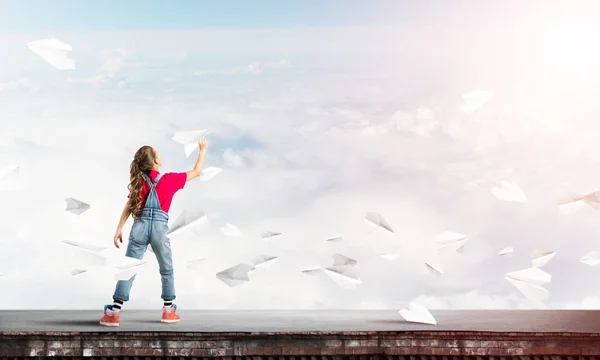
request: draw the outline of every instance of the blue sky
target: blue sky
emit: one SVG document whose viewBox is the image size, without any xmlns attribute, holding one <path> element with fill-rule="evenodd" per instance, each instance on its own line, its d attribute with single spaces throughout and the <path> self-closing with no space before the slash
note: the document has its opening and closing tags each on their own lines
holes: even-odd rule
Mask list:
<svg viewBox="0 0 600 360">
<path fill-rule="evenodd" d="M 186 29 L 208 27 L 287 27 L 320 26 L 362 26 L 406 23 L 422 17 L 430 10 L 434 1 L 371 0 L 367 1 L 353 0 L 293 0 L 289 1 L 267 0 L 248 1 L 240 0 L 217 1 L 199 0 L 179 0 L 175 1 L 143 0 L 121 1 L 117 0 L 95 1 L 60 0 L 50 2 L 42 0 L 0 0 L 2 10 L 0 29 L 18 30 L 53 29 L 64 31 L 84 29 L 88 30 L 143 29 Z"/>
</svg>

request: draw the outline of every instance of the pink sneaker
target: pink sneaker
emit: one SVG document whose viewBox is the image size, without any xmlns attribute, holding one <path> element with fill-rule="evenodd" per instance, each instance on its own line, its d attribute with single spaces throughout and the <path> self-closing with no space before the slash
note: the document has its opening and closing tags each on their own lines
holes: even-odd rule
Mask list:
<svg viewBox="0 0 600 360">
<path fill-rule="evenodd" d="M 180 321 L 180 317 L 176 314 L 176 310 L 177 308 L 175 304 L 171 307 L 166 308 L 164 306 L 162 312 L 162 317 L 161 322 L 166 323 L 175 323 Z"/>
<path fill-rule="evenodd" d="M 105 308 L 103 317 L 100 320 L 100 324 L 104 326 L 115 327 L 119 327 L 119 323 L 120 317 L 122 310 L 111 310 L 110 305 L 106 305 Z"/>
</svg>

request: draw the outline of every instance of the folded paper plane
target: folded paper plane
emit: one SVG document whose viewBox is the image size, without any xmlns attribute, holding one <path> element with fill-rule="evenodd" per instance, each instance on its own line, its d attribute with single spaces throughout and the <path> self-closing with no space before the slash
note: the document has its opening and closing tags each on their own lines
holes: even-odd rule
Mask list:
<svg viewBox="0 0 600 360">
<path fill-rule="evenodd" d="M 126 256 L 122 259 L 114 266 L 119 270 L 114 276 L 115 280 L 128 280 L 138 273 L 145 264 L 147 264 L 147 261 L 141 259 L 137 259 Z"/>
<path fill-rule="evenodd" d="M 6 167 L 5 167 L 0 170 L 0 191 L 4 190 L 9 191 L 17 190 L 20 188 L 19 183 L 19 166 L 15 165 L 11 165 Z"/>
<path fill-rule="evenodd" d="M 267 241 L 278 240 L 279 238 L 282 234 L 278 232 L 270 231 L 265 231 L 260 234 L 262 240 Z"/>
<path fill-rule="evenodd" d="M 231 224 L 225 224 L 224 226 L 220 228 L 220 231 L 226 236 L 234 237 L 238 237 L 242 236 L 242 234 L 240 230 L 235 226 Z"/>
<path fill-rule="evenodd" d="M 446 231 L 445 232 L 438 234 L 435 241 L 438 245 L 438 252 L 450 251 L 461 252 L 465 245 L 470 238 L 466 235 L 454 232 Z"/>
<path fill-rule="evenodd" d="M 440 267 L 431 263 L 432 262 L 425 262 L 426 267 L 430 270 L 430 272 L 436 275 L 442 275 L 443 273 L 443 269 Z"/>
<path fill-rule="evenodd" d="M 249 281 L 250 281 L 248 274 L 249 271 L 255 270 L 255 267 L 247 264 L 242 263 L 217 273 L 215 277 L 231 287 L 237 286 Z"/>
<path fill-rule="evenodd" d="M 530 299 L 536 301 L 542 301 L 547 299 L 549 295 L 548 289 L 543 288 L 543 285 L 548 284 L 551 280 L 551 275 L 536 267 L 533 267 L 506 274 L 505 278 L 525 296 Z"/>
<path fill-rule="evenodd" d="M 222 170 L 221 168 L 213 167 L 208 167 L 204 169 L 201 172 L 199 179 L 202 181 L 208 181 L 210 180 L 220 173 Z"/>
<path fill-rule="evenodd" d="M 97 253 L 101 247 L 74 242 L 68 241 L 62 241 L 66 244 L 69 245 L 74 254 L 76 255 L 84 262 L 89 266 L 102 266 L 106 265 L 107 257 Z"/>
<path fill-rule="evenodd" d="M 512 247 L 504 247 L 498 254 L 498 256 L 504 256 L 509 257 L 514 255 L 514 248 Z"/>
<path fill-rule="evenodd" d="M 597 266 L 600 262 L 600 251 L 592 251 L 587 254 L 580 259 L 581 262 L 590 266 Z"/>
<path fill-rule="evenodd" d="M 399 258 L 400 256 L 400 254 L 398 253 L 389 253 L 385 252 L 387 253 L 383 253 L 377 254 L 381 257 L 387 260 L 395 260 Z"/>
<path fill-rule="evenodd" d="M 376 212 L 367 212 L 366 216 L 365 217 L 365 221 L 371 225 L 374 225 L 377 229 L 381 228 L 391 233 L 393 233 L 394 232 L 392 228 L 389 224 L 383 217 L 382 215 Z"/>
<path fill-rule="evenodd" d="M 69 53 L 73 50 L 71 46 L 54 38 L 29 42 L 27 46 L 30 50 L 40 57 L 45 61 L 59 70 L 68 70 L 75 69 L 75 60 L 68 57 Z"/>
<path fill-rule="evenodd" d="M 475 112 L 493 98 L 494 94 L 492 92 L 481 90 L 474 90 L 462 95 L 463 103 L 460 107 L 461 112 L 470 114 Z"/>
<path fill-rule="evenodd" d="M 408 309 L 404 308 L 399 310 L 399 314 L 408 322 L 420 323 L 427 324 L 436 325 L 437 323 L 436 319 L 433 317 L 427 308 L 417 303 L 411 302 Z"/>
<path fill-rule="evenodd" d="M 532 260 L 532 267 L 535 267 L 540 268 L 546 265 L 556 254 L 554 251 L 542 252 L 538 250 L 536 250 L 531 254 Z"/>
<path fill-rule="evenodd" d="M 303 272 L 302 273 L 310 275 L 315 275 L 319 273 L 323 270 L 321 266 L 316 264 L 312 264 L 312 265 L 307 266 L 299 271 Z"/>
<path fill-rule="evenodd" d="M 262 255 L 255 257 L 252 261 L 253 266 L 256 268 L 268 268 L 279 259 L 278 258 L 277 256 L 267 255 Z"/>
<path fill-rule="evenodd" d="M 343 237 L 341 236 L 333 236 L 335 237 L 330 237 L 326 239 L 326 241 L 331 242 L 339 242 L 343 240 Z"/>
<path fill-rule="evenodd" d="M 173 223 L 170 227 L 166 234 L 168 235 L 177 233 L 183 230 L 190 228 L 195 225 L 205 222 L 207 219 L 206 215 L 203 210 L 198 209 L 196 210 L 184 210 L 181 214 Z"/>
<path fill-rule="evenodd" d="M 199 141 L 208 134 L 208 130 L 204 129 L 203 130 L 185 131 L 175 133 L 172 139 L 173 140 L 183 145 L 184 145 L 184 151 L 187 158 L 192 154 L 194 150 L 198 148 L 198 141 Z"/>
<path fill-rule="evenodd" d="M 505 181 L 501 181 L 499 185 L 492 188 L 491 191 L 494 196 L 500 200 L 513 202 L 524 203 L 528 203 L 529 201 L 518 185 Z"/>
<path fill-rule="evenodd" d="M 90 205 L 82 201 L 72 198 L 66 198 L 65 201 L 67 206 L 66 207 L 66 211 L 70 212 L 74 214 L 79 215 L 90 209 Z"/>
<path fill-rule="evenodd" d="M 352 266 L 357 264 L 357 260 L 353 259 L 341 254 L 336 254 L 332 255 L 334 259 L 334 266 L 340 265 L 345 266 L 347 265 Z"/>
</svg>

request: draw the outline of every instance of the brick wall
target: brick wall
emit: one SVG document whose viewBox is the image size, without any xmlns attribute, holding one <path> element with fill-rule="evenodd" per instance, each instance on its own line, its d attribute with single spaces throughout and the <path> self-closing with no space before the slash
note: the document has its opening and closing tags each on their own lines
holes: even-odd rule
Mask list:
<svg viewBox="0 0 600 360">
<path fill-rule="evenodd" d="M 0 333 L 0 358 L 52 356 L 69 357 L 151 357 L 248 358 L 254 360 L 277 360 L 282 359 L 315 360 L 319 358 L 334 360 L 339 359 L 368 359 L 379 358 L 417 360 L 416 356 L 429 360 L 449 360 L 469 357 L 471 359 L 480 360 L 484 357 L 501 359 L 506 358 L 558 360 L 562 357 L 574 360 L 593 355 L 600 356 L 600 334 L 562 333 L 494 333 L 472 332 L 361 332 L 330 333 L 320 332 L 294 333 L 137 333 L 74 333 Z"/>
</svg>

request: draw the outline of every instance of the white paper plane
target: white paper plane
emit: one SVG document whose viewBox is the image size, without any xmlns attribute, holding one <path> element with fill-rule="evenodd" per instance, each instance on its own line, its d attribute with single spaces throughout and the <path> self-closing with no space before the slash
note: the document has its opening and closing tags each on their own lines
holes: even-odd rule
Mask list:
<svg viewBox="0 0 600 360">
<path fill-rule="evenodd" d="M 484 105 L 493 98 L 494 94 L 490 92 L 481 90 L 474 90 L 467 93 L 463 94 L 462 99 L 463 97 L 463 103 L 460 107 L 460 111 L 464 113 L 473 113 Z"/>
<path fill-rule="evenodd" d="M 380 253 L 379 256 L 387 260 L 395 260 L 399 258 L 400 256 L 400 254 L 396 253 Z"/>
<path fill-rule="evenodd" d="M 64 241 L 62 242 L 75 247 L 79 247 L 93 252 L 99 252 L 106 249 L 108 248 L 106 247 L 96 245 L 73 241 L 67 240 L 62 240 Z"/>
<path fill-rule="evenodd" d="M 2 272 L 0 272 L 0 276 L 5 276 L 6 274 Z"/>
<path fill-rule="evenodd" d="M 220 173 L 222 170 L 221 168 L 213 167 L 207 167 L 201 171 L 201 174 L 199 178 L 202 181 L 208 181 L 210 180 Z"/>
<path fill-rule="evenodd" d="M 225 236 L 238 237 L 242 236 L 242 234 L 240 230 L 235 226 L 231 224 L 226 223 L 223 227 L 220 228 L 220 230 Z"/>
<path fill-rule="evenodd" d="M 590 266 L 597 266 L 600 262 L 600 252 L 598 251 L 592 251 L 583 256 L 579 261 Z"/>
<path fill-rule="evenodd" d="M 445 232 L 438 234 L 435 241 L 438 245 L 438 251 L 441 252 L 449 250 L 458 252 L 462 252 L 462 250 L 470 238 L 466 235 L 449 231 L 445 231 Z"/>
<path fill-rule="evenodd" d="M 206 215 L 203 210 L 198 209 L 192 211 L 188 210 L 184 210 L 180 215 L 173 223 L 170 227 L 166 234 L 174 234 L 183 230 L 190 228 L 194 225 L 202 223 L 206 221 L 207 219 Z"/>
<path fill-rule="evenodd" d="M 184 145 L 184 151 L 187 158 L 192 154 L 194 150 L 198 148 L 198 143 L 208 132 L 207 128 L 202 130 L 176 132 L 172 139 L 173 140 L 183 145 Z"/>
<path fill-rule="evenodd" d="M 137 259 L 126 256 L 118 262 L 115 266 L 119 271 L 114 276 L 115 280 L 128 280 L 139 272 L 143 265 L 147 264 L 147 261 L 142 259 Z"/>
<path fill-rule="evenodd" d="M 270 231 L 265 231 L 261 233 L 261 239 L 265 241 L 277 240 L 282 234 L 278 232 Z"/>
<path fill-rule="evenodd" d="M 75 269 L 71 271 L 71 275 L 74 277 L 82 274 L 87 272 L 87 270 L 83 269 Z"/>
<path fill-rule="evenodd" d="M 333 254 L 334 261 L 334 265 L 332 266 L 353 266 L 357 264 L 357 260 L 353 259 L 341 254 Z"/>
<path fill-rule="evenodd" d="M 89 266 L 104 266 L 107 261 L 107 257 L 97 253 L 98 252 L 88 249 L 94 245 L 87 245 L 85 248 L 74 242 L 64 241 L 63 242 L 69 245 L 74 254 L 78 256 L 82 260 Z"/>
<path fill-rule="evenodd" d="M 237 286 L 249 281 L 250 281 L 248 274 L 249 271 L 255 270 L 255 267 L 247 264 L 242 263 L 217 273 L 216 276 L 217 278 L 226 284 L 231 287 Z"/>
<path fill-rule="evenodd" d="M 543 286 L 551 281 L 551 275 L 536 267 L 533 267 L 506 274 L 505 278 L 525 296 L 530 299 L 536 301 L 542 301 L 547 299 L 550 293 Z"/>
<path fill-rule="evenodd" d="M 343 240 L 343 237 L 341 236 L 333 236 L 335 237 L 330 237 L 326 239 L 326 241 L 331 242 L 339 242 Z"/>
<path fill-rule="evenodd" d="M 0 190 L 11 191 L 20 189 L 19 178 L 19 165 L 11 165 L 3 168 L 0 172 Z"/>
<path fill-rule="evenodd" d="M 72 51 L 72 46 L 64 43 L 54 38 L 34 41 L 27 44 L 28 48 L 58 70 L 68 70 L 75 69 L 75 60 L 68 57 L 69 53 Z"/>
<path fill-rule="evenodd" d="M 255 257 L 252 261 L 253 266 L 256 268 L 268 268 L 279 259 L 278 258 L 277 256 L 265 255 L 262 255 Z"/>
<path fill-rule="evenodd" d="M 536 267 L 532 267 L 506 274 L 505 278 L 525 296 L 530 299 L 536 301 L 542 301 L 547 299 L 550 293 L 543 286 L 551 281 L 551 275 Z"/>
<path fill-rule="evenodd" d="M 196 268 L 201 262 L 205 260 L 205 258 L 203 257 L 197 257 L 197 258 L 190 260 L 186 261 L 186 264 L 187 268 Z"/>
<path fill-rule="evenodd" d="M 91 206 L 88 204 L 79 200 L 72 198 L 66 198 L 65 201 L 67 205 L 66 210 L 74 214 L 79 215 L 90 209 Z"/>
<path fill-rule="evenodd" d="M 509 257 L 514 255 L 514 248 L 512 247 L 504 247 L 498 254 L 498 256 L 504 256 Z"/>
<path fill-rule="evenodd" d="M 507 201 L 522 203 L 528 203 L 529 201 L 525 194 L 521 190 L 518 185 L 505 181 L 501 181 L 500 185 L 494 187 L 490 190 L 494 196 L 500 200 Z"/>
<path fill-rule="evenodd" d="M 559 201 L 559 209 L 561 213 L 566 214 L 571 214 L 583 208 L 586 204 L 592 207 L 596 210 L 600 210 L 600 191 L 596 190 L 596 191 L 591 192 L 584 195 L 571 195 Z"/>
<path fill-rule="evenodd" d="M 433 274 L 438 275 L 442 275 L 443 273 L 443 269 L 435 265 L 434 265 L 429 262 L 425 262 L 425 264 L 427 267 Z"/>
<path fill-rule="evenodd" d="M 357 285 L 362 284 L 362 280 L 360 279 L 359 274 L 353 266 L 354 265 L 336 265 L 325 268 L 325 274 L 329 277 L 340 286 L 343 288 L 353 288 Z"/>
<path fill-rule="evenodd" d="M 312 264 L 300 270 L 302 272 L 305 274 L 311 275 L 315 275 L 323 270 L 320 265 L 316 264 Z"/>
<path fill-rule="evenodd" d="M 364 220 L 369 224 L 371 225 L 375 225 L 377 230 L 377 228 L 381 228 L 386 230 L 392 233 L 394 232 L 389 223 L 385 220 L 381 214 L 374 212 L 367 212 L 367 213 Z"/>
<path fill-rule="evenodd" d="M 532 267 L 540 268 L 546 265 L 556 254 L 554 251 L 542 252 L 538 250 L 536 250 L 531 254 L 532 260 Z"/>
<path fill-rule="evenodd" d="M 437 323 L 436 319 L 432 315 L 427 308 L 417 303 L 411 302 L 409 305 L 409 309 L 403 308 L 399 310 L 399 314 L 408 322 L 420 323 L 427 324 L 436 325 Z"/>
</svg>

